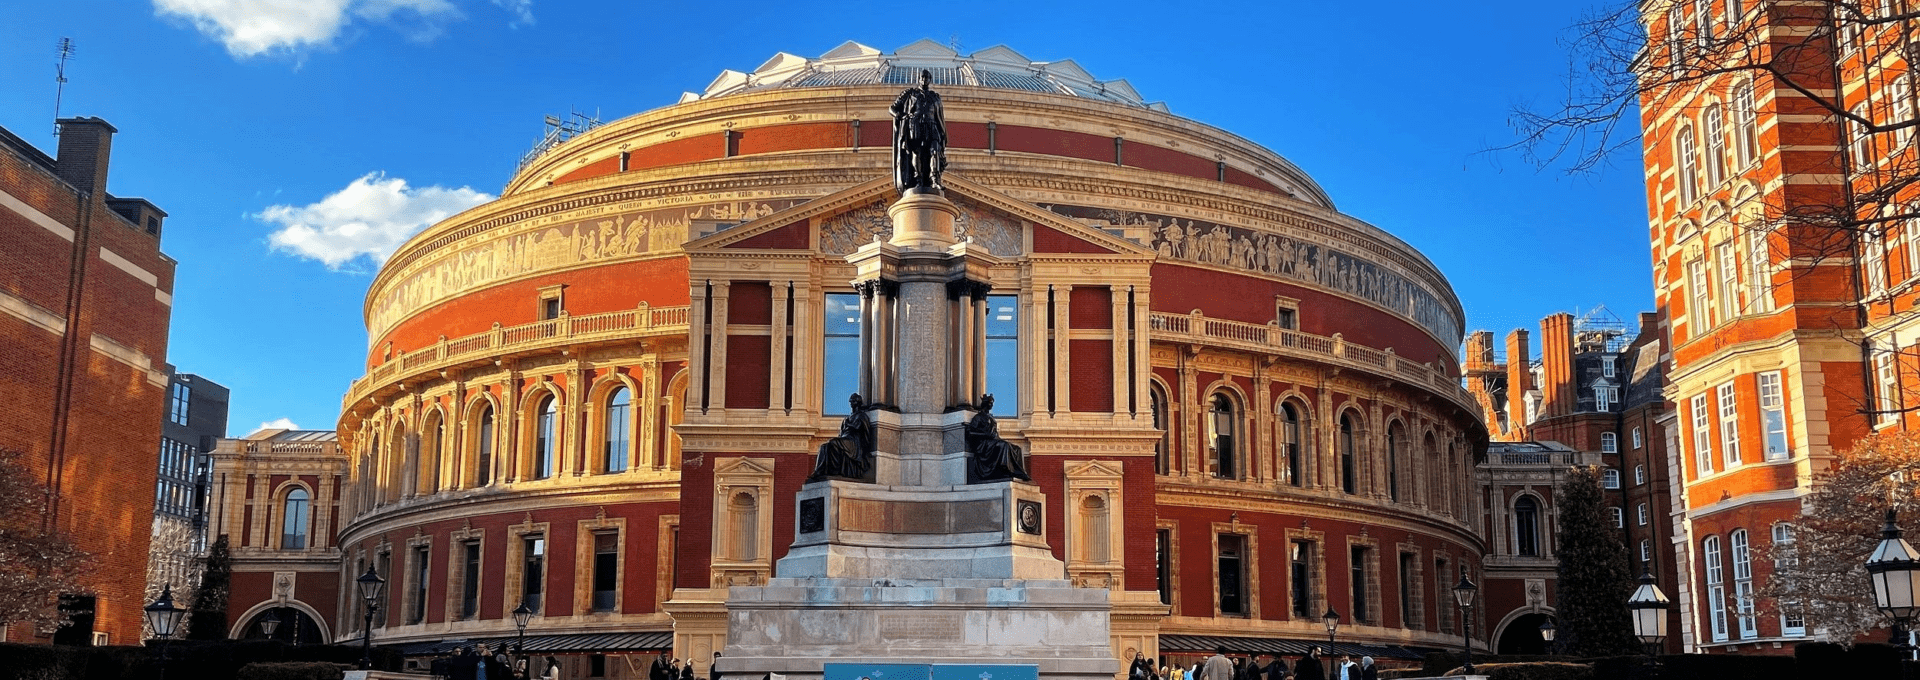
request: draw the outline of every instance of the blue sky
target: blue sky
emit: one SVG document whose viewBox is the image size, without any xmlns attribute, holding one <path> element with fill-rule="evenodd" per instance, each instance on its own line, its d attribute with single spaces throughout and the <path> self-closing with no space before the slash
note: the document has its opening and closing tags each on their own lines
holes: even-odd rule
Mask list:
<svg viewBox="0 0 1920 680">
<path fill-rule="evenodd" d="M 1515 102 L 1551 103 L 1567 70 L 1566 29 L 1590 3 L 1380 1 L 1366 8 L 1327 2 L 983 2 L 930 4 L 917 11 L 886 4 L 508 0 L 69 0 L 16 6 L 0 26 L 0 124 L 51 152 L 55 43 L 65 35 L 77 43 L 61 113 L 104 117 L 118 127 L 109 191 L 150 199 L 170 213 L 162 249 L 178 261 L 170 362 L 232 388 L 231 434 L 285 417 L 303 428 L 331 428 L 366 347 L 360 307 L 378 257 L 406 234 L 501 190 L 518 158 L 542 133 L 542 116 L 581 108 L 611 120 L 670 104 L 684 91 L 701 89 L 723 69 L 751 70 L 779 50 L 813 57 L 851 39 L 888 51 L 924 37 L 957 42 L 963 53 L 1003 43 L 1036 60 L 1073 59 L 1100 79 L 1127 78 L 1148 100 L 1165 100 L 1175 113 L 1232 131 L 1275 150 L 1316 178 L 1343 211 L 1395 233 L 1430 256 L 1455 285 L 1473 328 L 1534 327 L 1544 314 L 1604 304 L 1625 320 L 1653 305 L 1639 155 L 1622 154 L 1600 175 L 1571 177 L 1530 167 L 1514 156 L 1479 152 L 1511 141 L 1506 115 Z"/>
</svg>

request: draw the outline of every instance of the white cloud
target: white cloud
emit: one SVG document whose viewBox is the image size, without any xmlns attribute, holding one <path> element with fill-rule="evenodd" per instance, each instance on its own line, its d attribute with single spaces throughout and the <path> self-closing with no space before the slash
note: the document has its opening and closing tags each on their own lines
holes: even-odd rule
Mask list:
<svg viewBox="0 0 1920 680">
<path fill-rule="evenodd" d="M 268 237 L 272 248 L 319 261 L 335 270 L 363 255 L 376 263 L 384 261 L 403 241 L 425 228 L 463 210 L 495 198 L 491 195 L 467 187 L 451 188 L 436 186 L 410 188 L 405 180 L 375 172 L 363 176 L 317 202 L 303 206 L 273 205 L 252 217 L 281 227 Z"/>
<path fill-rule="evenodd" d="M 491 0 L 493 4 L 515 15 L 516 19 L 509 23 L 510 27 L 516 28 L 533 25 L 535 20 L 531 10 L 532 0 Z"/>
<path fill-rule="evenodd" d="M 292 421 L 287 417 L 282 417 L 274 420 L 263 422 L 256 428 L 256 431 L 271 429 L 294 430 L 301 429 Z"/>
<path fill-rule="evenodd" d="M 412 25 L 402 28 L 412 39 L 430 39 L 439 33 L 442 23 L 460 18 L 461 14 L 448 0 L 153 0 L 157 15 L 187 20 L 206 36 L 222 42 L 232 56 L 243 58 L 278 52 L 294 52 L 330 45 L 345 27 L 357 19 L 373 23 L 398 24 L 404 18 Z"/>
</svg>

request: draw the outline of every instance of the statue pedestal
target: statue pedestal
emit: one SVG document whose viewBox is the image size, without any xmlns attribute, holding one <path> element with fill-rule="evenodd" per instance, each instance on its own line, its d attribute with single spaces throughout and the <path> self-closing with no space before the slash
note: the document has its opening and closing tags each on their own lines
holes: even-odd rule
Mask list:
<svg viewBox="0 0 1920 680">
<path fill-rule="evenodd" d="M 873 295 L 863 305 L 863 383 L 898 412 L 875 411 L 874 484 L 837 480 L 808 483 L 796 494 L 795 541 L 765 586 L 730 587 L 726 600 L 727 643 L 718 671 L 756 678 L 774 672 L 799 680 L 818 679 L 827 662 L 893 663 L 1035 664 L 1044 680 L 1111 680 L 1120 667 L 1110 635 L 1110 590 L 1072 587 L 1046 539 L 1046 496 L 1031 482 L 1009 481 L 969 484 L 965 423 L 972 411 L 948 409 L 978 398 L 984 379 L 972 369 L 983 350 L 984 304 L 978 301 L 994 260 L 982 247 L 955 243 L 956 206 L 938 193 L 909 193 L 889 208 L 894 228 L 890 241 L 865 245 L 847 258 Z"/>
</svg>

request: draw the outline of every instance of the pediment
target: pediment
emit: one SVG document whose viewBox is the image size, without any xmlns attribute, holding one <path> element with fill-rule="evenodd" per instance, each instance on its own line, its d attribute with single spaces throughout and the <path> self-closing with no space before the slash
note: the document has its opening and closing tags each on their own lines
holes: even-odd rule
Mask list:
<svg viewBox="0 0 1920 680">
<path fill-rule="evenodd" d="M 898 198 L 890 177 L 883 176 L 686 243 L 687 253 L 750 250 L 783 250 L 811 249 L 826 255 L 846 255 L 875 239 L 891 235 L 891 224 L 885 210 Z M 944 176 L 948 196 L 962 211 L 956 222 L 956 236 L 973 239 L 1001 258 L 1017 258 L 1028 254 L 1029 243 L 1035 252 L 1071 252 L 1155 257 L 1154 251 L 1128 240 L 1000 192 L 951 172 Z M 804 230 L 809 224 L 816 237 L 811 245 L 803 245 Z M 1070 242 L 1074 247 L 1058 248 L 1060 242 Z"/>
<path fill-rule="evenodd" d="M 769 475 L 774 472 L 771 459 L 744 457 L 731 457 L 721 459 L 714 472 L 715 476 L 728 475 Z"/>
<path fill-rule="evenodd" d="M 1121 463 L 1117 461 L 1087 460 L 1089 461 L 1069 461 L 1065 468 L 1065 477 L 1070 480 L 1090 478 L 1119 478 L 1124 477 L 1120 468 Z"/>
</svg>

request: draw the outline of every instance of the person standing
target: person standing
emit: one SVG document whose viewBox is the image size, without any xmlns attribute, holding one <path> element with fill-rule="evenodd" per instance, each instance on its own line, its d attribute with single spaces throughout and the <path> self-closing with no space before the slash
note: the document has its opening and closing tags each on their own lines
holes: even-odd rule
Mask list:
<svg viewBox="0 0 1920 680">
<path fill-rule="evenodd" d="M 1264 680 L 1287 680 L 1290 674 L 1290 670 L 1286 662 L 1280 656 L 1272 656 L 1263 671 L 1264 675 Z"/>
<path fill-rule="evenodd" d="M 696 680 L 696 677 L 693 665 L 690 659 L 681 668 L 681 672 L 679 680 Z"/>
<path fill-rule="evenodd" d="M 1329 680 L 1359 680 L 1353 663 L 1349 655 L 1341 654 L 1336 658 L 1333 672 Z"/>
<path fill-rule="evenodd" d="M 1378 670 L 1371 656 L 1363 656 L 1361 661 L 1359 675 L 1359 680 L 1378 680 Z"/>
<path fill-rule="evenodd" d="M 1209 658 L 1204 662 L 1200 675 L 1200 680 L 1235 680 L 1233 663 L 1225 656 L 1227 649 L 1223 646 L 1216 646 L 1214 655 Z"/>
<path fill-rule="evenodd" d="M 556 657 L 549 655 L 544 658 L 544 672 L 540 677 L 544 680 L 558 680 L 561 676 L 561 667 Z"/>
<path fill-rule="evenodd" d="M 1130 665 L 1129 674 L 1129 680 L 1153 680 L 1153 669 L 1142 653 L 1137 652 Z"/>
<path fill-rule="evenodd" d="M 1319 648 L 1315 647 L 1310 649 L 1308 653 L 1300 658 L 1293 668 L 1293 673 L 1294 680 L 1326 680 L 1326 676 L 1319 657 Z"/>
</svg>

